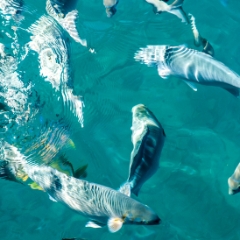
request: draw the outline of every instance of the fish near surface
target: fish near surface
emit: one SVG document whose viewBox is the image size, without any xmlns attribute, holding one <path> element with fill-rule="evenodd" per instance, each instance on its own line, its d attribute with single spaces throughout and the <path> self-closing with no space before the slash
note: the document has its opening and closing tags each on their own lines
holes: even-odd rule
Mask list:
<svg viewBox="0 0 240 240">
<path fill-rule="evenodd" d="M 240 192 L 240 163 L 239 163 L 231 177 L 228 178 L 229 194 L 232 195 L 236 194 L 236 193 Z"/>
<path fill-rule="evenodd" d="M 103 0 L 103 3 L 106 9 L 106 13 L 107 17 L 112 17 L 114 14 L 115 16 L 116 10 L 117 12 L 116 8 L 117 4 L 118 4 L 119 0 Z"/>
<path fill-rule="evenodd" d="M 166 136 L 163 128 L 152 112 L 148 108 L 142 104 L 138 104 L 132 108 L 132 137 L 133 149 L 131 155 L 129 174 L 127 182 L 120 188 L 120 191 L 128 195 L 132 192 L 136 195 L 138 195 L 139 191 L 144 183 L 158 170 L 160 157 Z M 130 188 L 128 191 L 128 186 Z"/>
<path fill-rule="evenodd" d="M 81 99 L 77 96 L 73 94 L 72 84 L 72 80 L 70 74 L 69 51 L 69 47 L 65 36 L 63 30 L 55 20 L 51 16 L 44 15 L 33 24 L 29 27 L 28 31 L 32 34 L 31 40 L 28 44 L 29 48 L 39 54 L 40 74 L 46 81 L 50 82 L 53 88 L 57 91 L 61 91 L 64 102 L 68 107 L 74 114 L 78 119 L 79 123 L 83 126 L 83 113 L 82 111 L 84 104 Z"/>
<path fill-rule="evenodd" d="M 195 91 L 197 91 L 196 83 L 204 85 L 221 87 L 225 89 L 235 96 L 239 97 L 240 80 L 240 76 L 222 63 L 223 62 L 218 61 L 212 57 L 208 54 L 191 49 L 181 46 L 155 45 L 157 46 L 148 46 L 145 48 L 141 48 L 135 55 L 135 60 L 140 61 L 150 66 L 156 66 L 159 74 L 162 78 L 166 78 L 170 75 L 181 78 Z"/>
<path fill-rule="evenodd" d="M 43 166 L 29 165 L 23 155 L 14 147 L 6 143 L 3 150 L 3 154 L 10 157 L 6 157 L 6 161 L 16 161 L 22 165 L 24 172 L 44 190 L 49 195 L 52 200 L 63 203 L 70 208 L 95 222 L 88 223 L 87 227 L 101 227 L 101 225 L 107 225 L 109 230 L 112 232 L 116 232 L 121 228 L 123 224 L 152 225 L 160 224 L 160 219 L 156 213 L 151 208 L 113 189 L 100 185 L 72 177 L 58 171 L 48 166 Z"/>
</svg>

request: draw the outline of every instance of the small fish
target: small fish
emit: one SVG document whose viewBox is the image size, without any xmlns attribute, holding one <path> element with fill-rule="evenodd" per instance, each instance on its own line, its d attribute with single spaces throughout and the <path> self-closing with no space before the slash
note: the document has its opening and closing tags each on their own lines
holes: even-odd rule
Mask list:
<svg viewBox="0 0 240 240">
<path fill-rule="evenodd" d="M 85 226 L 97 228 L 107 225 L 110 232 L 116 232 L 121 229 L 123 224 L 152 225 L 157 225 L 161 221 L 157 214 L 149 207 L 113 189 L 97 184 L 74 178 L 58 171 L 48 166 L 33 166 L 28 164 L 25 157 L 19 152 L 17 148 L 6 143 L 5 144 L 3 150 L 3 155 L 6 156 L 9 161 L 18 161 L 23 167 L 23 169 L 34 182 L 38 183 L 50 197 L 53 200 L 64 204 L 75 211 L 92 220 Z"/>
<path fill-rule="evenodd" d="M 240 163 L 239 163 L 231 177 L 228 178 L 229 194 L 232 195 L 233 195 L 240 192 Z"/>
<path fill-rule="evenodd" d="M 119 2 L 119 0 L 103 0 L 103 3 L 106 9 L 106 13 L 107 17 L 112 17 L 114 14 L 115 16 L 116 10 L 117 12 L 116 7 Z"/>
<path fill-rule="evenodd" d="M 168 5 L 166 2 L 168 1 L 154 0 L 144 0 L 148 3 L 151 4 L 154 8 L 154 12 L 157 14 L 159 14 L 163 12 L 168 12 L 175 15 L 183 21 L 181 22 L 184 22 L 189 23 L 189 22 L 188 18 L 186 14 L 183 10 L 182 7 L 182 3 L 183 5 L 184 0 L 175 0 L 172 4 Z"/>
<path fill-rule="evenodd" d="M 218 61 L 212 57 L 208 54 L 184 47 L 185 46 L 177 46 L 159 45 L 157 46 L 148 46 L 145 48 L 141 48 L 135 55 L 135 59 L 150 66 L 156 66 L 158 70 L 158 74 L 163 78 L 166 78 L 170 75 L 181 78 L 195 91 L 197 91 L 197 86 L 194 84 L 196 83 L 209 86 L 217 86 L 223 88 L 229 92 L 233 95 L 237 97 L 239 96 L 240 80 L 240 76 L 222 63 Z"/>
<path fill-rule="evenodd" d="M 152 112 L 148 108 L 142 104 L 140 104 L 133 107 L 132 110 L 133 117 L 132 118 L 132 137 L 133 149 L 131 155 L 129 174 L 127 182 L 120 188 L 120 191 L 130 196 L 130 192 L 132 192 L 136 195 L 138 195 L 139 191 L 144 183 L 158 170 L 160 157 L 166 136 L 163 128 Z M 130 186 L 131 190 L 127 190 Z"/>
</svg>

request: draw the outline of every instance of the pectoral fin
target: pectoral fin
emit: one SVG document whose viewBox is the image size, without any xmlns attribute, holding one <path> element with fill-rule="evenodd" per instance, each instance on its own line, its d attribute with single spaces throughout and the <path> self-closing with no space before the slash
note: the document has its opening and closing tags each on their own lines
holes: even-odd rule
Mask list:
<svg viewBox="0 0 240 240">
<path fill-rule="evenodd" d="M 32 182 L 34 183 L 28 184 L 31 188 L 31 189 L 36 190 L 44 191 L 43 190 L 43 188 L 39 186 L 36 182 Z"/>
<path fill-rule="evenodd" d="M 86 223 L 85 227 L 94 228 L 101 228 L 103 227 L 99 224 L 93 221 L 89 221 L 88 223 L 87 221 L 87 225 Z"/>
<path fill-rule="evenodd" d="M 57 202 L 57 200 L 56 200 L 50 195 L 49 194 L 49 199 L 54 202 Z"/>
<path fill-rule="evenodd" d="M 193 91 L 197 91 L 197 88 L 194 83 L 188 81 L 184 81 Z"/>
<path fill-rule="evenodd" d="M 87 164 L 83 166 L 78 168 L 74 173 L 74 177 L 77 178 L 85 178 L 87 175 L 86 168 L 87 170 L 88 164 Z"/>
<path fill-rule="evenodd" d="M 122 226 L 124 221 L 122 220 L 124 219 L 118 218 L 110 218 L 108 221 L 108 225 L 107 223 L 109 231 L 113 233 L 118 231 L 120 230 Z"/>
<path fill-rule="evenodd" d="M 126 183 L 120 187 L 119 192 L 120 192 L 130 197 L 131 193 L 131 187 L 129 183 L 128 182 Z"/>
</svg>

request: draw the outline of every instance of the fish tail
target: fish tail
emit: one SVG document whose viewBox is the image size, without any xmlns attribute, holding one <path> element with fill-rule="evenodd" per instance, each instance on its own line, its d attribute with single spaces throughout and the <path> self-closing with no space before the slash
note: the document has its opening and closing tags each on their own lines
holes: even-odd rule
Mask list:
<svg viewBox="0 0 240 240">
<path fill-rule="evenodd" d="M 205 53 L 211 55 L 209 56 L 213 56 L 214 54 L 214 49 L 207 39 L 204 38 L 200 35 L 196 25 L 195 18 L 192 14 L 188 14 L 189 21 L 190 23 L 194 38 L 194 42 L 195 46 L 199 47 L 201 44 L 203 48 L 202 52 L 203 51 Z"/>
<path fill-rule="evenodd" d="M 1 161 L 0 162 L 0 178 L 3 179 L 10 181 L 12 181 L 17 182 L 17 180 L 13 173 L 12 172 L 10 167 L 9 162 L 3 160 Z"/>
<path fill-rule="evenodd" d="M 81 39 L 78 33 L 76 25 L 76 21 L 78 16 L 78 11 L 76 10 L 72 10 L 74 11 L 69 12 L 64 18 L 62 22 L 62 26 L 75 41 L 80 43 L 81 45 L 86 47 L 87 45 L 87 43 L 85 39 Z"/>
</svg>

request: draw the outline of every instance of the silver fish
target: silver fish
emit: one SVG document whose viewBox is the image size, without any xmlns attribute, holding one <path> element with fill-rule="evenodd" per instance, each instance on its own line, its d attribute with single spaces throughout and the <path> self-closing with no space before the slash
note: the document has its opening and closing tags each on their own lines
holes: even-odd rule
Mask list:
<svg viewBox="0 0 240 240">
<path fill-rule="evenodd" d="M 151 4 L 154 8 L 154 12 L 157 14 L 164 12 L 168 12 L 175 15 L 183 21 L 181 22 L 184 22 L 189 23 L 189 22 L 188 18 L 186 14 L 183 10 L 182 7 L 182 3 L 183 5 L 184 0 L 176 0 L 171 4 L 169 5 L 165 2 L 167 1 L 155 0 L 145 0 L 147 3 Z"/>
<path fill-rule="evenodd" d="M 232 195 L 236 194 L 236 193 L 240 192 L 240 163 L 239 163 L 231 177 L 228 178 L 229 194 Z"/>
<path fill-rule="evenodd" d="M 79 123 L 83 126 L 83 114 L 82 110 L 84 106 L 83 100 L 77 96 L 73 94 L 72 81 L 70 73 L 69 56 L 69 47 L 68 45 L 61 27 L 58 24 L 52 17 L 44 15 L 32 25 L 30 27 L 28 30 L 33 36 L 31 36 L 31 40 L 28 44 L 29 48 L 39 54 L 40 74 L 46 81 L 50 82 L 53 88 L 57 91 L 62 91 L 62 95 L 65 103 L 70 105 L 69 108 L 74 114 L 78 119 Z"/>
<path fill-rule="evenodd" d="M 119 0 L 103 0 L 103 3 L 106 9 L 106 13 L 107 17 L 111 17 L 115 14 L 117 10 L 116 11 L 116 7 L 119 2 Z"/>
<path fill-rule="evenodd" d="M 117 191 L 107 187 L 72 177 L 58 171 L 57 170 L 47 166 L 33 166 L 28 164 L 24 156 L 19 152 L 17 148 L 6 143 L 5 144 L 3 150 L 5 158 L 4 159 L 9 162 L 14 161 L 22 165 L 24 172 L 34 181 L 47 193 L 53 201 L 61 202 L 70 208 L 95 222 L 89 222 L 86 226 L 95 228 L 107 225 L 109 230 L 113 232 L 119 231 L 123 224 L 155 225 L 160 223 L 160 219 L 156 213 L 151 208 Z"/>
<path fill-rule="evenodd" d="M 239 96 L 240 80 L 239 75 L 219 61 L 218 61 L 213 58 L 208 54 L 184 47 L 185 46 L 178 46 L 159 45 L 155 46 L 148 46 L 145 48 L 141 48 L 135 55 L 135 59 L 150 66 L 152 65 L 157 67 L 159 75 L 164 79 L 170 75 L 184 79 L 187 84 L 195 91 L 197 91 L 197 88 L 194 83 L 198 83 L 204 85 L 221 87 L 225 89 L 235 96 Z"/>
<path fill-rule="evenodd" d="M 73 10 L 69 12 L 66 13 L 65 9 L 64 8 L 67 2 L 66 0 L 47 0 L 46 3 L 46 9 L 47 13 L 55 19 L 68 33 L 75 41 L 79 43 L 83 46 L 87 46 L 87 43 L 85 39 L 81 39 L 78 33 L 76 25 L 76 21 L 78 16 L 78 12 L 77 10 Z"/>
<path fill-rule="evenodd" d="M 122 192 L 128 195 L 132 192 L 136 195 L 138 195 L 139 191 L 144 183 L 158 170 L 159 166 L 159 160 L 166 136 L 163 128 L 152 112 L 148 108 L 142 104 L 140 104 L 133 107 L 132 110 L 133 117 L 132 124 L 132 137 L 133 149 L 131 155 L 129 174 L 127 182 L 120 188 L 120 192 Z M 130 187 L 130 190 L 127 188 Z"/>
</svg>

